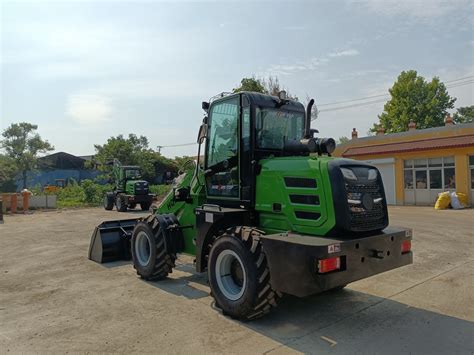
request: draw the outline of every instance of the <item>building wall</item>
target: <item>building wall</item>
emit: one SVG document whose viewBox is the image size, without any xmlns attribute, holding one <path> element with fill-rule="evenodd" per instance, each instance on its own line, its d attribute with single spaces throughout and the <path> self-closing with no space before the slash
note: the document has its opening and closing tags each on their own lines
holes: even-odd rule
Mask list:
<svg viewBox="0 0 474 355">
<path fill-rule="evenodd" d="M 27 187 L 30 188 L 40 185 L 42 187 L 49 184 L 55 185 L 56 179 L 65 179 L 63 180 L 73 179 L 78 182 L 87 179 L 95 179 L 101 172 L 94 170 L 83 170 L 61 169 L 55 169 L 53 170 L 39 171 L 29 172 L 27 176 Z M 16 177 L 17 191 L 21 191 L 22 187 L 23 187 L 21 175 Z"/>
<path fill-rule="evenodd" d="M 386 158 L 395 158 L 395 181 L 396 201 L 397 205 L 404 205 L 404 160 L 429 158 L 446 157 L 454 156 L 455 162 L 455 175 L 456 191 L 471 196 L 469 164 L 468 163 L 469 155 L 474 155 L 474 147 L 466 147 L 462 148 L 443 150 L 437 150 L 413 152 L 408 152 L 401 154 L 371 155 L 361 156 L 356 157 L 357 160 L 366 160 Z M 474 200 L 469 202 L 474 205 Z"/>
<path fill-rule="evenodd" d="M 396 134 L 391 134 L 362 138 L 357 138 L 350 141 L 337 147 L 334 156 L 342 156 L 359 160 L 370 160 L 388 158 L 395 158 L 395 178 L 396 202 L 399 206 L 405 204 L 404 173 L 404 160 L 454 156 L 455 162 L 455 177 L 456 191 L 467 194 L 470 199 L 470 203 L 474 205 L 473 196 L 471 188 L 469 165 L 469 155 L 474 156 L 474 146 L 455 148 L 446 148 L 414 151 L 397 153 L 377 154 L 377 145 L 382 145 L 394 143 L 413 142 L 429 139 L 445 138 L 472 135 L 474 136 L 474 124 L 461 125 L 433 128 L 433 129 L 418 130 Z M 349 148 L 364 147 L 373 147 L 374 151 L 366 155 L 349 156 L 345 153 Z"/>
</svg>

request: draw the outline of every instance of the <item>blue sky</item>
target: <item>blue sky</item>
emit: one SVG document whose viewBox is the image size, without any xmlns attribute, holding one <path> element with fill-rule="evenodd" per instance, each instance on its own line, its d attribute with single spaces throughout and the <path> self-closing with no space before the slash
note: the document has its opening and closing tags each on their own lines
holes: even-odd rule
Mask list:
<svg viewBox="0 0 474 355">
<path fill-rule="evenodd" d="M 2 130 L 13 122 L 27 121 L 38 124 L 40 134 L 56 146 L 56 150 L 81 155 L 94 153 L 93 144 L 102 143 L 112 135 L 133 133 L 147 135 L 152 147 L 194 142 L 202 117 L 201 102 L 222 91 L 231 91 L 243 77 L 276 75 L 291 93 L 303 99 L 309 94 L 320 105 L 321 115 L 313 124 L 325 137 L 349 136 L 353 126 L 364 136 L 383 108 L 383 102 L 333 111 L 338 105 L 323 104 L 385 94 L 401 71 L 414 69 L 427 78 L 436 75 L 447 81 L 474 75 L 474 3 L 470 1 L 408 1 L 404 0 L 255 2 L 245 1 L 194 2 L 120 1 L 24 1 L 2 0 L 1 5 L 1 50 L 0 125 Z M 447 89 L 457 99 L 456 107 L 474 104 L 473 83 Z M 196 146 L 165 148 L 161 152 L 167 156 L 196 154 Z"/>
</svg>

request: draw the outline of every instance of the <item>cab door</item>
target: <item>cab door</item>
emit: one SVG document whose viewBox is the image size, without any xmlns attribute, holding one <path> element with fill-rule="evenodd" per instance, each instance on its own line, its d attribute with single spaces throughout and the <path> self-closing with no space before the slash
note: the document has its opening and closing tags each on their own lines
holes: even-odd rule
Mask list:
<svg viewBox="0 0 474 355">
<path fill-rule="evenodd" d="M 205 175 L 207 196 L 210 203 L 214 202 L 219 205 L 228 206 L 238 204 L 240 197 L 239 151 L 240 147 L 240 96 L 236 95 L 213 103 L 210 109 L 208 123 L 208 138 L 206 141 Z"/>
</svg>

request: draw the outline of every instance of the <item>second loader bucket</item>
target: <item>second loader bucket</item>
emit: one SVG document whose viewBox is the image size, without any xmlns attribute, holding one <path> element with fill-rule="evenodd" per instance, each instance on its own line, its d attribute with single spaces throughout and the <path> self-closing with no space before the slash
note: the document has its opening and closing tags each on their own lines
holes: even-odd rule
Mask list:
<svg viewBox="0 0 474 355">
<path fill-rule="evenodd" d="M 127 219 L 125 220 L 105 221 L 96 227 L 92 235 L 89 250 L 89 259 L 99 263 L 104 263 L 122 260 L 131 260 L 131 252 L 130 245 L 132 232 L 139 219 Z"/>
</svg>

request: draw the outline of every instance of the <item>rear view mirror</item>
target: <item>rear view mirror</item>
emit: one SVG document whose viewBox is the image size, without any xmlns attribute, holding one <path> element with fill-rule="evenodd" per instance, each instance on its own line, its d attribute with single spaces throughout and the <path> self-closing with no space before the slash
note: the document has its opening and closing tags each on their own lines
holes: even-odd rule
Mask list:
<svg viewBox="0 0 474 355">
<path fill-rule="evenodd" d="M 197 142 L 199 144 L 201 143 L 203 139 L 207 137 L 208 125 L 205 123 L 203 123 L 200 127 L 198 135 Z"/>
</svg>

